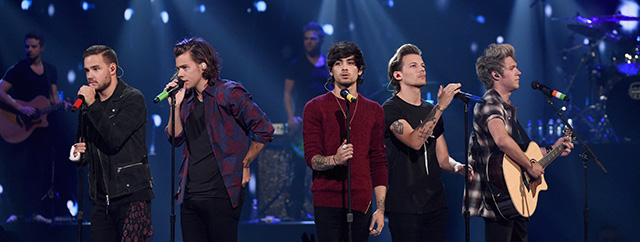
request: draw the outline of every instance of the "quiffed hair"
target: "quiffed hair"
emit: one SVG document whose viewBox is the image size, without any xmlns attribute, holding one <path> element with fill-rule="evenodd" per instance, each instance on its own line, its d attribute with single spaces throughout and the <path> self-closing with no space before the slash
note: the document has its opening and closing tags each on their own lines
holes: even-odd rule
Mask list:
<svg viewBox="0 0 640 242">
<path fill-rule="evenodd" d="M 494 71 L 502 75 L 504 66 L 504 61 L 507 57 L 511 57 L 515 59 L 515 50 L 513 46 L 509 44 L 494 44 L 490 44 L 484 51 L 484 54 L 477 59 L 476 64 L 476 71 L 478 78 L 484 85 L 485 89 L 492 89 L 494 82 L 494 80 L 491 74 Z"/>
<path fill-rule="evenodd" d="M 396 71 L 400 71 L 403 65 L 402 61 L 403 57 L 410 54 L 414 54 L 421 55 L 422 53 L 420 49 L 416 46 L 412 44 L 405 44 L 398 48 L 396 52 L 389 61 L 388 66 L 388 73 L 389 81 L 391 85 L 394 89 L 394 94 L 396 94 L 400 91 L 400 87 L 399 82 L 392 74 Z"/>
<path fill-rule="evenodd" d="M 328 52 L 327 59 L 327 65 L 330 70 L 336 62 L 343 58 L 346 58 L 353 55 L 355 60 L 355 63 L 359 70 L 364 71 L 366 67 L 364 61 L 363 55 L 361 51 L 357 46 L 357 45 L 351 42 L 347 41 L 342 41 L 331 46 Z M 362 84 L 363 82 L 362 75 L 360 75 L 357 80 L 357 84 Z M 335 80 L 334 80 L 333 75 L 328 81 L 333 85 Z"/>
<path fill-rule="evenodd" d="M 103 58 L 107 64 L 115 63 L 117 69 L 119 66 L 117 56 L 114 50 L 111 48 L 107 46 L 103 45 L 94 45 L 88 48 L 87 48 L 83 54 L 83 58 L 85 58 L 88 56 L 94 55 L 101 54 Z"/>
<path fill-rule="evenodd" d="M 189 52 L 192 58 L 197 64 L 205 62 L 208 68 L 204 69 L 202 76 L 204 79 L 208 80 L 208 85 L 213 85 L 216 78 L 220 73 L 220 60 L 216 52 L 211 45 L 201 38 L 189 38 L 178 42 L 174 47 L 174 52 L 175 58 L 187 52 Z"/>
</svg>

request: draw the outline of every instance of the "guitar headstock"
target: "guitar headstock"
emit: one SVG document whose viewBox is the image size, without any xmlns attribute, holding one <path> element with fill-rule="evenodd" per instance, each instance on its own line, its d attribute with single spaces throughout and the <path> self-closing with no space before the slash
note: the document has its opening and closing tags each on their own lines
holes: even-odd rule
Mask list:
<svg viewBox="0 0 640 242">
<path fill-rule="evenodd" d="M 574 135 L 574 131 L 568 127 L 565 127 L 564 131 L 563 132 L 565 136 L 566 137 L 567 137 L 569 142 L 572 143 L 573 143 L 575 139 Z"/>
</svg>

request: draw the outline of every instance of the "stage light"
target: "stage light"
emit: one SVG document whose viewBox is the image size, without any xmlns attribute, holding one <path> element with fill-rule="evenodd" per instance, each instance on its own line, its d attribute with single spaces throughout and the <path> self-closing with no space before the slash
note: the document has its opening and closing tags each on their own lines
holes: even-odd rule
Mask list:
<svg viewBox="0 0 640 242">
<path fill-rule="evenodd" d="M 3 187 L 0 183 L 0 194 L 2 194 L 4 190 L 3 191 Z"/>
<path fill-rule="evenodd" d="M 605 53 L 606 49 L 606 45 L 605 41 L 601 41 L 598 46 L 600 53 Z"/>
<path fill-rule="evenodd" d="M 69 211 L 72 216 L 76 216 L 78 211 L 78 204 L 70 200 L 68 200 L 66 205 Z"/>
<path fill-rule="evenodd" d="M 485 18 L 483 15 L 479 15 L 476 17 L 476 21 L 481 24 L 484 24 L 486 19 Z"/>
<path fill-rule="evenodd" d="M 547 3 L 545 3 L 545 16 L 547 17 L 551 17 L 552 15 L 553 10 L 551 5 Z"/>
<path fill-rule="evenodd" d="M 394 0 L 388 0 L 387 3 L 387 4 L 390 8 L 394 7 Z"/>
<path fill-rule="evenodd" d="M 588 38 L 584 38 L 583 41 L 583 45 L 589 45 L 590 42 Z"/>
<path fill-rule="evenodd" d="M 126 10 L 125 8 L 124 15 L 124 19 L 127 21 L 129 21 L 134 13 L 134 10 L 131 8 L 127 8 Z"/>
<path fill-rule="evenodd" d="M 55 8 L 52 2 L 48 7 L 48 15 L 51 17 L 53 17 L 55 13 Z"/>
<path fill-rule="evenodd" d="M 153 114 L 152 117 L 154 124 L 155 127 L 159 127 L 161 125 L 162 121 L 162 120 L 161 116 L 157 114 Z"/>
<path fill-rule="evenodd" d="M 618 11 L 623 15 L 633 17 L 638 17 L 638 15 L 640 7 L 638 3 L 634 1 L 624 0 L 622 0 L 620 6 L 619 4 Z M 623 30 L 627 32 L 632 32 L 636 30 L 638 25 L 638 21 L 619 21 L 620 25 L 621 25 Z"/>
<path fill-rule="evenodd" d="M 163 11 L 160 13 L 160 17 L 162 18 L 163 23 L 166 23 L 164 24 L 168 23 L 169 19 L 169 14 L 165 11 Z"/>
<path fill-rule="evenodd" d="M 267 8 L 267 6 L 266 2 L 262 1 L 256 1 L 258 2 L 254 2 L 254 6 L 258 12 L 265 12 Z"/>
<path fill-rule="evenodd" d="M 67 82 L 68 80 L 69 84 L 73 84 L 74 83 L 76 78 L 76 74 L 74 70 L 72 69 L 70 69 L 67 74 Z"/>
<path fill-rule="evenodd" d="M 496 42 L 499 44 L 502 44 L 504 41 L 504 37 L 503 36 L 499 36 L 496 38 Z"/>
<path fill-rule="evenodd" d="M 472 53 L 476 53 L 478 49 L 478 44 L 476 42 L 472 42 L 470 46 L 470 49 Z"/>
<path fill-rule="evenodd" d="M 22 10 L 26 10 L 25 11 L 29 9 L 32 4 L 32 1 L 30 0 L 24 0 L 21 2 L 21 6 Z"/>
<path fill-rule="evenodd" d="M 85 1 L 83 1 L 82 4 L 82 8 L 85 12 L 86 11 L 89 9 L 89 3 L 88 3 Z"/>
<path fill-rule="evenodd" d="M 206 8 L 204 4 L 201 4 L 199 7 L 199 11 L 202 13 L 204 13 L 206 10 Z"/>
<path fill-rule="evenodd" d="M 326 24 L 322 26 L 323 30 L 325 33 L 326 34 L 330 36 L 331 35 L 334 33 L 334 27 L 330 24 Z"/>
</svg>

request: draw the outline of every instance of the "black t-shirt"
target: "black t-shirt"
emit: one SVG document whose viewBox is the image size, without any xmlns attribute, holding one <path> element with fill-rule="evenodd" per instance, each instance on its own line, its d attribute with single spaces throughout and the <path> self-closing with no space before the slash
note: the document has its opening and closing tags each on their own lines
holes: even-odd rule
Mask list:
<svg viewBox="0 0 640 242">
<path fill-rule="evenodd" d="M 291 79 L 295 81 L 295 83 L 292 95 L 293 96 L 295 109 L 294 110 L 295 115 L 302 116 L 304 106 L 309 100 L 326 92 L 324 85 L 330 77 L 328 67 L 324 65 L 317 67 L 313 65 L 307 60 L 306 55 L 302 55 L 291 62 L 287 68 L 285 75 L 285 79 Z"/>
<path fill-rule="evenodd" d="M 211 146 L 208 133 L 206 127 L 204 112 L 204 104 L 196 98 L 194 98 L 194 110 L 189 116 L 186 122 L 185 129 L 185 133 L 190 154 L 189 169 L 186 186 L 185 199 L 191 199 L 224 198 L 228 196 L 220 171 Z"/>
<path fill-rule="evenodd" d="M 38 96 L 50 97 L 50 86 L 57 83 L 57 71 L 53 66 L 43 61 L 44 69 L 44 73 L 41 75 L 36 74 L 31 68 L 28 59 L 23 59 L 8 70 L 2 78 L 13 86 L 9 93 L 13 98 L 27 102 Z"/>
<path fill-rule="evenodd" d="M 446 199 L 441 178 L 441 172 L 436 155 L 436 140 L 444 131 L 443 121 L 441 117 L 434 128 L 432 137 L 428 138 L 426 144 L 428 160 L 428 175 L 425 163 L 425 145 L 419 150 L 414 150 L 397 139 L 389 128 L 393 122 L 402 119 L 406 120 L 413 129 L 419 126 L 435 105 L 423 101 L 419 107 L 408 103 L 395 95 L 384 102 L 383 107 L 385 115 L 385 131 L 384 136 L 388 165 L 388 188 L 386 200 L 386 211 L 398 213 L 419 214 L 425 214 L 440 209 L 446 208 Z"/>
</svg>

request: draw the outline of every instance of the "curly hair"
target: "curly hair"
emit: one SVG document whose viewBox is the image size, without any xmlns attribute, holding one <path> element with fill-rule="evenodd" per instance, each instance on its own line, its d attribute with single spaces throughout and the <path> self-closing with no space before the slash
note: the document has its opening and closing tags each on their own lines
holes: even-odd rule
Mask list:
<svg viewBox="0 0 640 242">
<path fill-rule="evenodd" d="M 485 89 L 492 89 L 494 82 L 494 80 L 491 74 L 494 71 L 501 75 L 503 75 L 504 61 L 507 57 L 511 57 L 515 59 L 515 50 L 513 46 L 509 44 L 497 44 L 493 43 L 488 46 L 484 51 L 483 55 L 478 58 L 476 62 L 476 72 L 479 79 L 484 85 Z"/>
<path fill-rule="evenodd" d="M 359 70 L 364 71 L 366 67 L 364 61 L 363 55 L 361 51 L 356 44 L 348 41 L 342 41 L 331 46 L 328 52 L 327 59 L 327 65 L 330 70 L 336 62 L 343 58 L 346 58 L 350 56 L 354 56 L 355 63 Z M 358 85 L 363 83 L 362 75 L 359 75 L 357 82 Z M 335 80 L 332 76 L 328 81 L 332 86 Z"/>
<path fill-rule="evenodd" d="M 198 37 L 199 38 L 192 38 L 184 39 L 178 42 L 174 47 L 174 52 L 175 58 L 187 52 L 189 52 L 194 62 L 198 63 L 206 63 L 207 68 L 203 70 L 202 77 L 208 81 L 208 85 L 212 85 L 216 78 L 220 73 L 220 60 L 216 52 L 210 44 L 203 39 Z"/>
<path fill-rule="evenodd" d="M 422 53 L 420 49 L 416 46 L 412 44 L 405 44 L 398 48 L 396 52 L 389 61 L 388 66 L 388 75 L 390 83 L 394 89 L 394 94 L 398 94 L 401 89 L 399 82 L 392 74 L 396 71 L 401 71 L 403 63 L 402 62 L 403 57 L 410 54 L 414 54 L 421 55 Z"/>
</svg>

